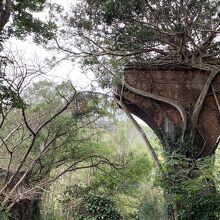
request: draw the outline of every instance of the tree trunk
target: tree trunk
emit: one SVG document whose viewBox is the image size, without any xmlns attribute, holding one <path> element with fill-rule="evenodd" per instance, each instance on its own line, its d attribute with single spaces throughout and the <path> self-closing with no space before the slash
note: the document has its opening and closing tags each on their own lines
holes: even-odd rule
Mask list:
<svg viewBox="0 0 220 220">
<path fill-rule="evenodd" d="M 207 92 L 197 121 L 191 117 L 198 102 L 200 95 L 208 81 L 210 73 L 204 70 L 181 65 L 139 65 L 126 66 L 122 86 L 118 87 L 116 98 L 120 100 L 124 103 L 131 113 L 143 120 L 155 133 L 160 140 L 163 147 L 166 164 L 166 175 L 164 178 L 164 186 L 166 198 L 168 206 L 168 220 L 175 220 L 180 219 L 191 220 L 202 219 L 213 220 L 218 218 L 219 210 L 216 201 L 220 199 L 215 187 L 214 182 L 210 174 L 208 179 L 203 174 L 198 165 L 205 157 L 214 155 L 217 147 L 220 133 L 220 113 L 219 109 L 220 95 L 220 78 L 219 74 L 212 80 Z M 209 165 L 214 163 L 209 161 Z M 196 126 L 193 124 L 196 121 Z"/>
<path fill-rule="evenodd" d="M 40 218 L 40 207 L 39 205 L 40 201 L 40 197 L 42 192 L 43 191 L 38 189 L 28 194 L 26 193 L 29 189 L 31 187 L 30 180 L 30 176 L 27 176 L 23 182 L 10 199 L 5 208 L 10 220 L 39 220 Z M 5 183 L 12 175 L 12 172 L 8 172 L 5 170 L 0 168 L 0 188 L 3 188 Z M 9 185 L 5 195 L 2 196 L 1 200 L 3 201 L 6 194 L 7 197 L 7 195 L 14 186 L 23 175 L 25 173 L 22 171 L 18 173 L 18 174 L 14 179 L 14 181 Z"/>
<path fill-rule="evenodd" d="M 16 203 L 10 211 L 9 214 L 9 220 L 38 220 L 40 219 L 40 215 L 39 200 L 35 200 L 25 199 L 21 201 L 17 203 Z"/>
</svg>

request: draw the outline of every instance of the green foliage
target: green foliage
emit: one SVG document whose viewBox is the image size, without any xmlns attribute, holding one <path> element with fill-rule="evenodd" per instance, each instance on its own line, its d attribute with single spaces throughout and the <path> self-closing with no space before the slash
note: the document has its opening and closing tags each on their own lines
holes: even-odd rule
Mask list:
<svg viewBox="0 0 220 220">
<path fill-rule="evenodd" d="M 55 22 L 51 21 L 51 19 L 48 20 L 37 17 L 36 15 L 43 12 L 50 7 L 54 11 L 60 11 L 60 7 L 54 4 L 48 5 L 47 0 L 42 0 L 26 1 L 16 0 L 12 2 L 11 11 L 10 26 L 5 27 L 4 31 L 0 32 L 0 51 L 2 51 L 4 43 L 9 37 L 14 36 L 18 37 L 23 40 L 26 36 L 32 35 L 36 43 L 45 43 L 55 37 L 56 29 L 57 28 Z M 2 112 L 10 107 L 15 107 L 19 108 L 23 104 L 22 100 L 17 93 L 13 90 L 12 86 L 6 84 L 7 80 L 5 73 L 5 66 L 7 66 L 8 62 L 11 62 L 8 57 L 2 56 L 0 58 L 0 98 L 1 102 L 0 103 L 0 112 Z M 43 17 L 42 15 L 39 17 Z"/>
<path fill-rule="evenodd" d="M 0 51 L 2 51 L 4 46 L 4 42 L 10 37 L 15 36 L 23 40 L 27 36 L 32 36 L 35 43 L 46 43 L 55 37 L 57 27 L 55 23 L 52 19 L 45 19 L 44 13 L 49 10 L 50 18 L 54 12 L 61 12 L 60 6 L 55 4 L 48 4 L 46 0 L 40 0 L 28 1 L 17 0 L 11 1 L 10 22 L 10 26 L 6 26 L 0 34 Z M 0 101 L 0 112 L 1 112 L 9 107 L 19 107 L 23 104 L 21 99 L 18 94 L 16 94 L 11 86 L 6 85 L 5 67 L 9 61 L 7 57 L 0 55 Z"/>
<path fill-rule="evenodd" d="M 65 161 L 70 162 L 74 160 L 77 160 L 83 157 L 89 156 L 95 152 L 97 153 L 98 146 L 96 144 L 96 134 L 94 129 L 90 130 L 90 126 L 97 127 L 96 120 L 97 118 L 106 116 L 107 112 L 105 109 L 105 104 L 102 99 L 91 94 L 77 94 L 74 88 L 70 82 L 63 82 L 57 85 L 47 81 L 40 81 L 42 82 L 35 83 L 27 92 L 24 99 L 30 107 L 26 109 L 29 116 L 32 117 L 38 117 L 38 123 L 40 124 L 45 122 L 59 110 L 60 106 L 65 105 L 66 101 L 71 99 L 75 95 L 75 99 L 67 109 L 61 114 L 52 120 L 42 132 L 38 136 L 36 142 L 36 146 L 46 141 L 48 134 L 52 133 L 59 136 L 65 132 L 65 136 L 57 139 L 57 144 L 64 142 L 63 146 L 50 152 L 50 157 L 42 160 L 45 167 L 53 163 L 53 161 Z M 35 155 L 40 149 L 35 148 L 36 151 L 31 151 Z M 90 120 L 94 122 L 90 123 Z"/>
<path fill-rule="evenodd" d="M 4 85 L 2 81 L 0 79 L 0 109 L 0 113 L 7 109 L 11 107 L 14 108 L 20 108 L 22 104 L 23 106 L 23 101 L 18 95 L 15 91 L 8 86 Z"/>
<path fill-rule="evenodd" d="M 120 220 L 121 218 L 117 211 L 114 203 L 111 198 L 105 195 L 91 193 L 91 188 L 77 185 L 73 185 L 75 186 L 69 186 L 65 192 L 65 198 L 62 202 L 62 203 L 65 207 L 65 204 L 70 204 L 71 200 L 73 201 L 71 209 L 73 209 L 72 213 L 72 217 L 74 217 L 79 220 L 99 220 L 103 219 L 106 220 L 110 219 L 115 220 Z"/>
<path fill-rule="evenodd" d="M 188 158 L 184 156 L 173 153 L 170 157 L 167 157 L 166 168 L 166 176 L 161 177 L 160 182 L 166 193 L 166 204 L 168 208 L 168 212 L 172 212 L 173 208 L 177 207 L 178 218 L 182 220 L 186 219 L 195 220 L 203 219 L 212 220 L 219 219 L 220 215 L 220 195 L 218 191 L 218 185 L 216 185 L 216 180 L 214 176 L 214 157 L 196 160 Z"/>
<path fill-rule="evenodd" d="M 6 110 L 12 107 L 13 108 L 19 108 L 24 104 L 22 98 L 16 92 L 13 87 L 13 86 L 10 85 L 10 81 L 7 77 L 4 71 L 5 67 L 6 67 L 8 62 L 12 63 L 13 65 L 13 62 L 8 59 L 10 58 L 4 57 L 0 57 L 0 113 L 2 113 Z M 1 48 L 0 50 L 1 52 Z"/>
<path fill-rule="evenodd" d="M 145 192 L 147 196 L 144 197 L 142 202 L 139 208 L 136 219 L 141 220 L 150 220 L 155 219 L 160 220 L 164 220 L 166 215 L 165 210 L 165 208 L 163 196 L 160 190 L 157 190 L 157 188 L 152 188 Z"/>
<path fill-rule="evenodd" d="M 153 172 L 154 169 L 150 160 L 147 155 L 145 147 L 141 140 L 139 139 L 136 131 L 131 124 L 125 121 L 120 121 L 114 120 L 112 121 L 105 121 L 106 133 L 101 133 L 94 145 L 96 145 L 95 150 L 104 155 L 108 155 L 108 158 L 116 164 L 121 164 L 121 167 L 117 168 L 103 164 L 97 168 L 92 168 L 84 171 L 80 171 L 73 174 L 69 174 L 69 178 L 62 180 L 58 186 L 54 186 L 53 190 L 55 191 L 56 196 L 50 210 L 55 210 L 54 213 L 62 213 L 63 218 L 70 219 L 77 219 L 81 216 L 84 219 L 97 219 L 99 215 L 104 215 L 104 213 L 107 209 L 114 210 L 112 206 L 109 207 L 107 204 L 113 204 L 118 213 L 122 219 L 131 220 L 135 219 L 142 203 L 148 200 L 149 193 L 152 197 L 161 199 L 160 191 L 162 190 L 157 187 L 154 189 L 152 181 L 154 175 Z M 97 208 L 98 202 L 103 203 L 99 200 L 106 201 L 103 212 L 98 215 L 98 211 L 101 208 Z M 88 207 L 92 209 L 92 214 L 88 209 Z M 97 203 L 92 200 L 97 198 Z M 157 203 L 162 205 L 163 201 Z M 102 217 L 108 219 L 112 219 L 109 217 Z"/>
<path fill-rule="evenodd" d="M 100 84 L 100 87 L 105 88 L 110 88 L 111 86 L 115 86 L 120 84 L 122 75 L 123 73 L 123 67 L 125 64 L 127 60 L 125 59 L 106 59 L 105 57 L 89 56 L 82 60 L 81 65 L 82 70 L 86 73 L 90 70 L 95 74 L 95 76 Z M 102 64 L 102 65 L 99 64 L 103 63 Z"/>
<path fill-rule="evenodd" d="M 63 220 L 63 218 L 58 216 L 59 215 L 55 215 L 54 213 L 47 213 L 44 217 L 39 220 Z"/>
<path fill-rule="evenodd" d="M 12 174 L 18 167 L 25 155 L 27 158 L 24 164 L 22 164 L 22 171 L 30 170 L 31 175 L 27 177 L 29 184 L 26 185 L 22 192 L 28 191 L 32 187 L 36 187 L 43 182 L 53 182 L 62 174 L 67 172 L 92 166 L 97 166 L 109 162 L 108 155 L 104 155 L 97 143 L 98 134 L 103 131 L 100 125 L 102 117 L 107 119 L 106 101 L 101 97 L 89 92 L 77 92 L 70 81 L 57 84 L 46 81 L 38 81 L 27 88 L 23 93 L 24 106 L 22 105 L 23 114 L 20 109 L 15 108 L 10 110 L 7 115 L 7 123 L 4 123 L 0 130 L 0 135 L 4 141 L 4 146 L 0 148 L 1 155 L 3 155 L 1 159 L 0 165 L 4 171 L 8 169 Z M 29 129 L 33 129 L 37 135 L 31 133 Z M 35 159 L 35 161 L 32 167 L 30 166 Z"/>
<path fill-rule="evenodd" d="M 148 176 L 152 169 L 148 159 L 145 154 L 145 157 L 140 155 L 132 155 L 132 153 L 131 152 L 130 157 L 128 162 L 123 169 L 118 170 L 114 169 L 112 169 L 109 167 L 103 167 L 102 170 L 96 172 L 93 183 L 96 187 L 114 192 L 115 190 L 116 189 L 121 192 L 125 193 L 138 187 L 141 181 Z"/>
<path fill-rule="evenodd" d="M 197 191 L 200 191 L 196 193 L 193 191 L 187 190 L 183 190 L 186 192 L 182 194 L 181 193 L 181 197 L 178 197 L 177 202 L 181 203 L 181 208 L 179 212 L 179 218 L 182 220 L 186 219 L 199 220 L 218 220 L 220 217 L 220 197 L 219 193 L 215 192 L 213 192 L 207 195 L 203 195 L 204 193 L 206 194 L 206 192 L 204 192 L 204 186 L 201 186 L 203 187 L 197 185 Z M 192 187 L 195 188 L 195 186 Z"/>
<path fill-rule="evenodd" d="M 0 207 L 0 219 L 3 220 L 9 220 L 9 219 L 6 213 L 2 207 L 1 205 Z"/>
<path fill-rule="evenodd" d="M 85 32 L 85 36 L 87 32 L 94 35 L 94 39 L 97 44 L 101 46 L 107 45 L 114 50 L 128 50 L 142 49 L 149 46 L 153 46 L 158 44 L 158 42 L 162 45 L 169 44 L 166 39 L 168 36 L 163 32 L 181 32 L 187 30 L 187 26 L 190 21 L 182 19 L 187 11 L 189 16 L 194 17 L 199 10 L 200 14 L 194 22 L 199 32 L 208 28 L 210 24 L 214 25 L 218 19 L 213 17 L 218 11 L 219 1 L 210 1 L 206 0 L 202 1 L 183 1 L 182 5 L 172 1 L 162 0 L 159 5 L 156 0 L 145 1 L 143 0 L 130 1 L 118 0 L 85 0 L 73 9 L 73 14 L 70 18 L 69 22 L 72 27 Z M 193 39 L 196 33 L 191 32 Z"/>
<path fill-rule="evenodd" d="M 115 220 L 120 220 L 121 218 L 117 211 L 116 211 L 114 203 L 108 197 L 101 195 L 89 195 L 87 198 L 86 210 L 90 213 L 91 213 L 90 215 L 85 217 L 83 216 L 79 217 L 79 220 L 97 220 L 101 219 L 106 220 L 110 219 Z"/>
<path fill-rule="evenodd" d="M 61 6 L 57 4 L 53 3 L 49 3 L 48 1 L 44 0 L 25 1 L 19 0 L 11 1 L 10 12 L 10 25 L 5 26 L 3 30 L 0 34 L 0 43 L 4 42 L 7 39 L 14 36 L 20 39 L 24 40 L 28 36 L 32 36 L 35 43 L 39 44 L 42 43 L 46 44 L 49 40 L 54 39 L 56 34 L 57 28 L 55 15 L 59 14 L 62 10 Z"/>
<path fill-rule="evenodd" d="M 61 30 L 59 41 L 64 45 L 74 45 L 72 49 L 63 47 L 66 52 L 69 51 L 72 56 L 76 50 L 82 52 L 82 65 L 86 70 L 91 69 L 95 74 L 97 79 L 102 87 L 106 88 L 119 84 L 121 79 L 120 75 L 123 73 L 123 67 L 129 63 L 147 63 L 160 62 L 171 63 L 175 62 L 189 65 L 197 63 L 200 66 L 201 60 L 207 63 L 213 64 L 212 60 L 218 60 L 219 56 L 219 38 L 217 38 L 216 27 L 218 27 L 220 1 L 199 0 L 183 1 L 151 0 L 147 1 L 143 0 L 83 0 L 72 8 L 72 10 L 64 20 L 64 25 L 69 24 Z M 213 35 L 209 35 L 211 29 Z"/>
<path fill-rule="evenodd" d="M 110 154 L 113 159 L 118 163 L 123 164 L 123 169 L 115 169 L 111 167 L 107 166 L 103 166 L 102 169 L 96 171 L 93 175 L 92 182 L 92 186 L 102 191 L 102 190 L 107 191 L 111 194 L 117 193 L 123 193 L 125 194 L 131 192 L 140 186 L 142 181 L 148 178 L 152 170 L 152 165 L 150 160 L 147 155 L 146 151 L 142 142 L 138 139 L 137 135 L 137 131 L 133 129 L 131 125 L 127 122 L 119 122 L 114 125 L 116 130 L 110 133 L 103 135 L 103 139 L 101 142 L 102 146 L 105 150 L 105 154 Z"/>
<path fill-rule="evenodd" d="M 42 20 L 43 16 L 42 12 L 46 13 L 46 9 L 52 9 L 57 12 L 60 11 L 60 6 L 54 4 L 48 4 L 46 0 L 23 1 L 17 0 L 13 2 L 13 6 L 12 4 L 13 12 L 12 10 L 13 16 L 12 24 L 9 29 L 10 29 L 11 34 L 12 34 L 19 38 L 23 39 L 29 34 L 33 33 L 35 43 L 45 43 L 49 40 L 51 40 L 54 36 L 55 38 L 56 29 L 57 27 L 54 21 L 50 20 L 43 19 Z M 37 13 L 39 13 L 41 18 L 37 18 L 40 16 L 36 16 Z M 51 15 L 54 11 L 50 11 Z"/>
</svg>

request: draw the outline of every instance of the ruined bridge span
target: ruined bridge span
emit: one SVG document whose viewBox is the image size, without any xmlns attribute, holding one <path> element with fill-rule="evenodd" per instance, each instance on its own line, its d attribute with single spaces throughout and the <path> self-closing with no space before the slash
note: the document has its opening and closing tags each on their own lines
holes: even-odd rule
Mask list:
<svg viewBox="0 0 220 220">
<path fill-rule="evenodd" d="M 135 115 L 147 123 L 152 129 L 161 141 L 164 147 L 166 148 L 165 140 L 168 141 L 170 146 L 174 146 L 179 137 L 184 125 L 184 115 L 181 115 L 181 111 L 186 114 L 186 136 L 190 129 L 190 121 L 194 106 L 205 84 L 210 73 L 206 71 L 196 68 L 192 68 L 185 65 L 177 65 L 171 64 L 161 65 L 134 64 L 125 66 L 124 75 L 124 82 L 117 88 L 116 97 L 117 98 L 123 101 L 131 113 Z M 206 96 L 198 121 L 196 132 L 197 132 L 194 145 L 193 155 L 197 158 L 208 156 L 213 154 L 217 147 L 217 140 L 220 134 L 220 112 L 218 106 L 220 99 L 220 74 L 218 74 L 213 81 Z M 144 93 L 156 95 L 160 98 L 165 99 L 164 101 L 153 97 L 149 98 L 139 94 L 131 89 L 134 88 Z M 166 100 L 171 101 L 171 103 L 166 102 Z"/>
</svg>

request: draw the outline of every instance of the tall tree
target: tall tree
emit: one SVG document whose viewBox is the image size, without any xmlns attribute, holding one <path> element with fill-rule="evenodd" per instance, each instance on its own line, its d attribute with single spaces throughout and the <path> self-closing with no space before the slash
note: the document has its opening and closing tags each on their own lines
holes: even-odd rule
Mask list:
<svg viewBox="0 0 220 220">
<path fill-rule="evenodd" d="M 49 3 L 45 0 L 27 1 L 26 2 L 17 0 L 1 0 L 0 3 L 0 53 L 4 47 L 4 43 L 11 37 L 16 37 L 24 40 L 26 36 L 32 35 L 33 39 L 35 43 L 45 43 L 49 40 L 55 37 L 56 27 L 53 17 L 53 12 L 59 12 L 63 9 L 58 5 Z M 7 54 L 1 53 L 0 55 L 0 95 L 1 99 L 0 108 L 1 120 L 5 119 L 4 118 L 4 109 L 8 106 L 17 107 L 21 101 L 11 87 L 11 86 L 6 83 L 7 79 L 5 69 L 8 63 L 13 63 L 13 61 L 9 58 Z M 48 11 L 50 15 L 46 18 Z"/>
<path fill-rule="evenodd" d="M 219 214 L 218 205 L 209 198 L 216 198 L 217 194 L 210 179 L 202 178 L 200 189 L 195 193 L 189 192 L 194 199 L 190 207 L 182 204 L 179 199 L 185 193 L 181 186 L 186 181 L 201 177 L 197 164 L 197 159 L 206 157 L 214 154 L 219 142 L 219 133 L 220 127 L 219 118 L 220 112 L 219 79 L 220 65 L 219 61 L 220 43 L 219 37 L 220 29 L 219 9 L 220 1 L 198 0 L 163 0 L 159 1 L 151 0 L 147 1 L 143 0 L 130 1 L 116 0 L 84 0 L 74 7 L 66 20 L 69 26 L 62 31 L 62 39 L 65 39 L 65 46 L 62 40 L 57 39 L 57 47 L 72 57 L 82 57 L 83 64 L 92 69 L 101 83 L 110 86 L 120 77 L 119 73 L 123 73 L 123 66 L 127 63 L 131 63 L 126 70 L 121 84 L 115 93 L 120 105 L 127 113 L 139 130 L 143 133 L 133 119 L 130 113 L 134 113 L 141 118 L 153 129 L 160 139 L 167 156 L 168 161 L 167 192 L 167 198 L 171 198 L 169 219 L 217 219 Z M 146 137 L 143 136 L 157 164 L 161 167 Z M 205 200 L 210 208 L 208 213 L 201 212 Z M 173 165 L 170 158 L 175 159 L 178 164 Z M 207 186 L 208 190 L 201 189 L 203 184 Z M 193 212 L 196 203 L 197 213 Z M 178 176 L 177 169 L 182 170 Z"/>
<path fill-rule="evenodd" d="M 10 36 L 15 36 L 23 38 L 29 34 L 33 33 L 36 41 L 44 41 L 52 38 L 55 34 L 56 26 L 53 20 L 52 12 L 59 12 L 62 8 L 58 5 L 49 3 L 45 0 L 27 1 L 26 2 L 18 0 L 0 0 L 0 32 L 2 35 L 4 31 L 6 33 Z M 42 12 L 46 14 L 48 9 L 51 14 L 48 19 Z"/>
<path fill-rule="evenodd" d="M 106 116 L 105 106 L 107 102 L 98 94 L 94 94 L 91 92 L 78 92 L 69 81 L 57 84 L 47 81 L 36 82 L 32 85 L 34 77 L 39 75 L 42 69 L 38 69 L 30 68 L 27 64 L 23 65 L 21 61 L 11 64 L 14 72 L 8 82 L 14 93 L 21 101 L 18 106 L 4 105 L 4 114 L 2 114 L 2 119 L 0 133 L 0 150 L 2 156 L 0 162 L 1 170 L 0 186 L 1 204 L 9 214 L 11 219 L 39 219 L 39 201 L 44 189 L 63 175 L 68 172 L 102 165 L 107 163 L 112 166 L 116 166 L 98 148 L 97 143 L 97 136 L 101 129 L 98 122 L 100 118 Z M 15 63 L 18 65 L 16 69 Z"/>
<path fill-rule="evenodd" d="M 205 68 L 209 64 L 219 64 L 219 41 L 217 37 L 219 34 L 219 15 L 218 10 L 220 2 L 216 1 L 143 1 L 143 0 L 124 2 L 119 0 L 113 1 L 100 1 L 82 1 L 79 5 L 74 7 L 68 18 L 69 30 L 63 31 L 65 38 L 69 44 L 74 42 L 67 39 L 75 40 L 75 44 L 71 44 L 72 48 L 65 48 L 65 46 L 59 45 L 65 52 L 85 57 L 92 56 L 98 62 L 106 58 L 105 61 L 109 60 L 109 57 L 130 57 L 125 61 L 152 62 L 159 58 L 159 61 L 166 60 L 170 62 L 182 63 L 201 68 Z"/>
</svg>

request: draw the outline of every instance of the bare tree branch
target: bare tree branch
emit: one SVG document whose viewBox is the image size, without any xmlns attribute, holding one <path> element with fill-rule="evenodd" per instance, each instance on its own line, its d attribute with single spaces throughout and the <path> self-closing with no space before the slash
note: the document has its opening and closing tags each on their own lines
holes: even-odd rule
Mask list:
<svg viewBox="0 0 220 220">
<path fill-rule="evenodd" d="M 126 106 L 127 105 L 125 105 L 121 102 L 119 100 L 115 99 L 116 103 L 118 103 L 126 114 L 142 137 L 146 145 L 146 146 L 150 153 L 153 160 L 160 170 L 163 171 L 163 168 L 160 161 L 159 160 L 155 152 L 153 147 L 152 146 L 145 133 L 141 127 L 133 117 L 130 113 Z"/>
</svg>

